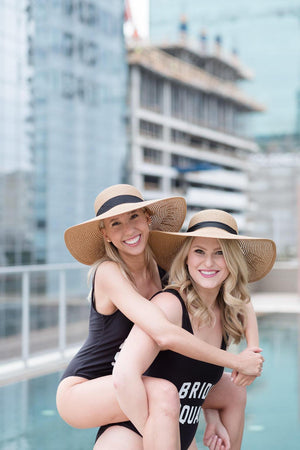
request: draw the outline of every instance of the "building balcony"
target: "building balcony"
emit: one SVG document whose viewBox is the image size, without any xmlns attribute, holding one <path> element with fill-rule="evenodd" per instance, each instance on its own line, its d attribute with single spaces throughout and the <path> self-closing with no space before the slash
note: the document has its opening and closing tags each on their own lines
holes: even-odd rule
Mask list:
<svg viewBox="0 0 300 450">
<path fill-rule="evenodd" d="M 246 190 L 248 186 L 248 178 L 246 173 L 225 170 L 219 169 L 221 170 L 201 170 L 197 172 L 191 172 L 185 174 L 185 180 L 188 182 L 199 183 L 212 186 L 242 190 Z"/>
<path fill-rule="evenodd" d="M 247 197 L 245 193 L 233 192 L 229 192 L 221 190 L 214 189 L 200 188 L 195 188 L 189 187 L 186 192 L 185 196 L 188 206 L 195 208 L 215 208 L 217 209 L 243 211 L 247 208 Z"/>
</svg>

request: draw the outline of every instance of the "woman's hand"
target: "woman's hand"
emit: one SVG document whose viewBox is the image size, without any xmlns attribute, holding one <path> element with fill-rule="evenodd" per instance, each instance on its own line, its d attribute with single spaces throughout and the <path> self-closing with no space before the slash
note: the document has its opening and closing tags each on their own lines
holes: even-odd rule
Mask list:
<svg viewBox="0 0 300 450">
<path fill-rule="evenodd" d="M 256 378 L 256 376 L 245 375 L 233 370 L 231 375 L 231 379 L 235 385 L 236 384 L 237 386 L 241 386 L 245 387 L 250 385 Z"/>
<path fill-rule="evenodd" d="M 247 348 L 238 355 L 238 366 L 236 370 L 244 375 L 257 376 L 261 376 L 262 368 L 264 360 L 263 356 L 259 353 L 263 350 L 258 347 L 250 347 L 252 348 Z"/>
<path fill-rule="evenodd" d="M 219 438 L 218 435 L 215 435 L 210 438 L 205 445 L 211 450 L 229 450 L 230 448 L 230 447 L 226 445 L 222 439 L 223 438 Z"/>
<path fill-rule="evenodd" d="M 203 409 L 205 418 L 207 424 L 204 435 L 203 440 L 204 445 L 207 446 L 211 450 L 230 450 L 230 439 L 227 431 L 220 419 L 219 413 L 217 410 L 209 409 Z"/>
</svg>

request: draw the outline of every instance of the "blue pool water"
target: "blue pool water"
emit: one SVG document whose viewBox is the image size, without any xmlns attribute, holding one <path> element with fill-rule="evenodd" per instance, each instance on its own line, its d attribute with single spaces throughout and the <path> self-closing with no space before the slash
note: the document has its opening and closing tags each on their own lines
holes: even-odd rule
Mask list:
<svg viewBox="0 0 300 450">
<path fill-rule="evenodd" d="M 296 315 L 273 315 L 259 318 L 260 345 L 263 349 L 263 354 L 265 358 L 263 373 L 248 389 L 245 426 L 242 450 L 296 450 L 300 448 L 300 388 L 299 384 L 300 366 L 300 316 Z M 201 422 L 197 437 L 200 450 L 207 448 L 201 445 L 203 423 Z"/>
<path fill-rule="evenodd" d="M 299 410 L 300 402 L 299 382 L 300 340 L 300 318 L 296 315 L 270 315 L 259 319 L 260 338 L 266 361 L 264 367 L 263 375 L 248 388 L 248 397 L 245 428 L 242 450 L 295 450 L 299 448 L 300 436 L 300 414 Z M 55 397 L 56 389 L 60 376 L 59 372 L 41 377 L 6 386 L 0 388 L 0 450 L 92 450 L 96 429 L 80 430 L 71 428 L 61 420 L 57 413 L 55 405 Z M 198 449 L 204 449 L 201 443 L 204 423 L 201 421 L 197 435 Z"/>
</svg>

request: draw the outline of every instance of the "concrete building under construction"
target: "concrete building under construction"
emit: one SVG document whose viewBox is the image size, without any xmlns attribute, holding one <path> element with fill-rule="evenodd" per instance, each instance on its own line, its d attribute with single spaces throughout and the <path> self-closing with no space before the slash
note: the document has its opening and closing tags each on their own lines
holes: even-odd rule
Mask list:
<svg viewBox="0 0 300 450">
<path fill-rule="evenodd" d="M 139 188 L 148 199 L 171 195 L 184 195 L 188 204 L 188 215 L 203 208 L 217 208 L 224 209 L 234 214 L 242 231 L 247 228 L 245 219 L 248 206 L 248 173 L 247 168 L 249 156 L 259 151 L 257 144 L 247 136 L 245 127 L 248 113 L 263 111 L 264 107 L 242 91 L 238 85 L 239 81 L 251 78 L 251 72 L 242 65 L 236 55 L 224 55 L 217 39 L 213 51 L 209 52 L 203 46 L 194 47 L 183 40 L 177 44 L 157 46 L 145 45 L 138 42 L 128 48 L 128 59 L 130 71 L 129 84 L 129 124 L 130 152 L 128 172 L 130 176 L 130 182 Z"/>
</svg>

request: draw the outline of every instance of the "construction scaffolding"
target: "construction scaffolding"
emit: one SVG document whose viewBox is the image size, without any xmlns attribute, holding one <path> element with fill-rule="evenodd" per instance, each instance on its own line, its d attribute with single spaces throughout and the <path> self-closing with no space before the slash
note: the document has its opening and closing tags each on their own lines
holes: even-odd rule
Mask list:
<svg viewBox="0 0 300 450">
<path fill-rule="evenodd" d="M 207 94 L 213 94 L 228 100 L 237 104 L 245 110 L 253 112 L 261 112 L 265 111 L 265 107 L 243 92 L 234 84 L 207 73 L 207 72 L 187 62 L 168 54 L 164 51 L 156 47 L 150 47 L 136 46 L 132 49 L 128 50 L 128 61 L 130 65 L 139 65 L 150 71 L 154 72 L 168 79 L 176 80 L 192 87 L 198 90 L 202 90 Z"/>
</svg>

